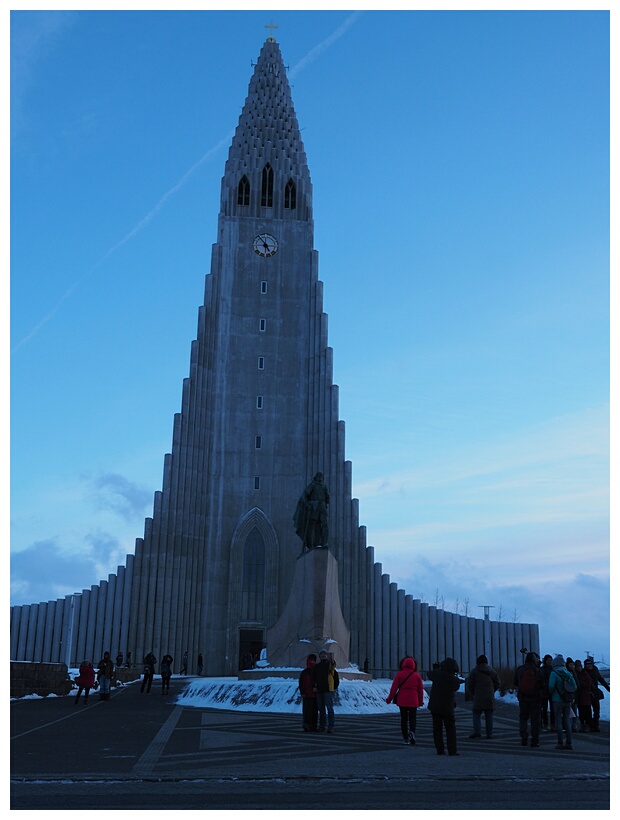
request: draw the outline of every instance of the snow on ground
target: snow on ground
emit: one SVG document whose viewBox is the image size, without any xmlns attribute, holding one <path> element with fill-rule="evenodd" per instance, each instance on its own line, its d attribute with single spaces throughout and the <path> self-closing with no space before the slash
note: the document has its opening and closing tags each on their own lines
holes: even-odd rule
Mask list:
<svg viewBox="0 0 620 820">
<path fill-rule="evenodd" d="M 267 678 L 255 680 L 239 680 L 235 677 L 223 677 L 215 678 L 184 676 L 174 674 L 172 679 L 187 681 L 187 685 L 176 700 L 177 705 L 198 708 L 211 708 L 252 712 L 300 713 L 301 703 L 297 678 Z M 392 683 L 391 679 L 378 679 L 370 681 L 350 680 L 341 677 L 334 708 L 340 714 L 371 714 L 394 713 L 398 707 L 385 702 Z M 605 697 L 600 702 L 600 720 L 610 722 L 610 693 L 601 688 Z M 506 703 L 518 705 L 517 695 L 508 691 L 503 697 L 497 691 L 496 700 Z M 430 682 L 425 682 L 425 709 L 428 704 Z M 79 669 L 69 669 L 70 678 L 75 678 L 79 673 Z M 40 695 L 33 694 L 20 699 L 40 699 Z M 152 685 L 156 687 L 160 676 L 156 674 Z M 75 697 L 76 689 L 64 697 Z M 138 681 L 123 685 L 135 685 Z M 463 684 L 459 691 L 465 690 Z M 52 694 L 47 697 L 59 697 Z"/>
</svg>

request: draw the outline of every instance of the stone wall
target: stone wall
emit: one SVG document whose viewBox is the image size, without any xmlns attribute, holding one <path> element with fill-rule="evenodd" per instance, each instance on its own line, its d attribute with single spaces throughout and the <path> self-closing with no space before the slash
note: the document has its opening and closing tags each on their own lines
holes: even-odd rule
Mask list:
<svg viewBox="0 0 620 820">
<path fill-rule="evenodd" d="M 10 698 L 19 698 L 32 694 L 44 696 L 52 694 L 65 695 L 70 692 L 72 683 L 69 677 L 66 663 L 41 663 L 15 662 L 11 661 L 11 675 Z"/>
</svg>

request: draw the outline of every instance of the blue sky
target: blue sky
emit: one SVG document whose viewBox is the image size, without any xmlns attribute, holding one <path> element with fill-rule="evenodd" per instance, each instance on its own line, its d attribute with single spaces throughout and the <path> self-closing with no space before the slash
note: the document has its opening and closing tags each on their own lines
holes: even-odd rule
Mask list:
<svg viewBox="0 0 620 820">
<path fill-rule="evenodd" d="M 13 12 L 11 25 L 11 603 L 47 600 L 90 586 L 116 569 L 141 533 L 170 448 L 173 414 L 178 411 L 216 230 L 221 176 L 253 68 L 272 16 L 289 76 L 314 188 L 315 239 L 340 399 L 360 516 L 385 572 L 413 595 L 451 609 L 493 604 L 492 617 L 540 623 L 543 651 L 609 656 L 609 15 L 604 11 L 333 11 L 237 11 L 219 12 Z"/>
</svg>

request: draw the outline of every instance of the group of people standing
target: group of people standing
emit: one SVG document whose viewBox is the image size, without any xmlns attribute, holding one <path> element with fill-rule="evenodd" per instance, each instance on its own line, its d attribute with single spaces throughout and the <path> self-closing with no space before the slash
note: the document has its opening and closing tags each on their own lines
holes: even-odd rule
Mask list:
<svg viewBox="0 0 620 820">
<path fill-rule="evenodd" d="M 519 704 L 519 729 L 522 745 L 528 746 L 528 722 L 531 726 L 531 748 L 539 747 L 540 731 L 549 727 L 557 732 L 556 749 L 572 749 L 572 732 L 599 732 L 600 701 L 604 696 L 599 684 L 609 691 L 610 687 L 590 657 L 583 662 L 548 654 L 541 660 L 536 652 L 527 652 L 524 664 L 514 672 L 514 685 Z M 460 677 L 458 664 L 454 658 L 445 658 L 425 674 L 431 685 L 428 707 L 432 717 L 433 738 L 437 755 L 458 755 L 455 714 L 455 694 L 463 684 L 466 699 L 472 702 L 473 730 L 469 739 L 482 738 L 482 716 L 487 740 L 493 738 L 493 719 L 496 702 L 495 694 L 500 688 L 500 677 L 482 653 L 466 679 Z M 338 674 L 326 651 L 320 651 L 318 662 L 315 654 L 308 655 L 305 668 L 299 676 L 299 688 L 302 698 L 303 731 L 334 731 L 333 695 L 339 684 Z M 415 745 L 417 709 L 424 706 L 424 686 L 414 658 L 408 656 L 402 659 L 386 700 L 398 706 L 403 745 Z"/>
<path fill-rule="evenodd" d="M 329 734 L 333 734 L 335 725 L 334 710 L 334 695 L 339 685 L 339 677 L 334 660 L 330 659 L 326 650 L 320 650 L 319 655 L 319 662 L 315 653 L 309 654 L 306 659 L 306 667 L 299 676 L 299 688 L 302 699 L 303 732 L 325 732 Z"/>
<path fill-rule="evenodd" d="M 592 658 L 588 657 L 582 662 L 569 657 L 545 655 L 542 660 L 536 652 L 527 652 L 524 664 L 516 670 L 514 684 L 519 700 L 519 726 L 522 745 L 528 746 L 528 726 L 531 747 L 539 747 L 540 731 L 556 731 L 557 741 L 555 749 L 572 749 L 572 732 L 600 732 L 600 701 L 604 696 L 599 684 L 610 692 L 610 686 L 600 673 Z"/>
<path fill-rule="evenodd" d="M 114 675 L 115 669 L 113 661 L 111 660 L 110 653 L 106 651 L 97 666 L 97 672 L 89 660 L 85 660 L 80 664 L 78 677 L 75 680 L 78 686 L 78 692 L 74 702 L 77 706 L 84 691 L 84 695 L 83 704 L 87 705 L 91 689 L 99 687 L 100 700 L 109 700 L 112 679 Z"/>
</svg>

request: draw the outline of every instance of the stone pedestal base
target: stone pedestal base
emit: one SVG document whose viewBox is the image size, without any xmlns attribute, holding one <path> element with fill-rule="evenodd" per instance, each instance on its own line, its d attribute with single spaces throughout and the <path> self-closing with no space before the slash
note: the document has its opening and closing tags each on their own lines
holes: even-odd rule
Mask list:
<svg viewBox="0 0 620 820">
<path fill-rule="evenodd" d="M 350 632 L 345 623 L 342 613 L 338 589 L 338 563 L 328 549 L 315 549 L 305 553 L 297 559 L 290 597 L 281 618 L 266 633 L 267 659 L 271 667 L 291 667 L 304 668 L 306 656 L 311 653 L 318 654 L 320 649 L 326 649 L 333 657 L 338 669 L 349 666 Z"/>
</svg>

